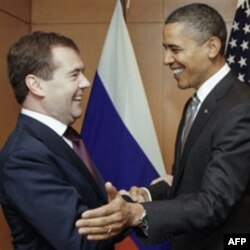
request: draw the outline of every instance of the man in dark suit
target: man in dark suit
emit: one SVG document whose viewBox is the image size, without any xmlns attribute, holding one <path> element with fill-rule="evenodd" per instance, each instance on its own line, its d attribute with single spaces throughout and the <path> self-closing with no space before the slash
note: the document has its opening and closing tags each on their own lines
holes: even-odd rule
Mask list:
<svg viewBox="0 0 250 250">
<path fill-rule="evenodd" d="M 74 143 L 65 133 L 74 121 L 82 115 L 81 101 L 84 89 L 90 86 L 89 82 L 84 75 L 84 65 L 80 57 L 79 49 L 71 39 L 55 33 L 35 32 L 19 39 L 10 49 L 8 55 L 8 65 L 9 77 L 17 100 L 22 106 L 21 113 L 18 118 L 16 127 L 1 151 L 0 160 L 0 201 L 7 221 L 12 233 L 14 248 L 22 250 L 34 249 L 98 250 L 113 249 L 114 240 L 96 242 L 90 241 L 78 234 L 75 223 L 83 211 L 100 206 L 107 203 L 107 195 L 103 181 L 97 170 L 91 165 L 91 172 L 87 167 L 87 163 L 74 152 Z M 112 229 L 108 228 L 103 228 L 108 233 Z"/>
<path fill-rule="evenodd" d="M 166 19 L 163 34 L 165 53 L 164 62 L 172 71 L 179 88 L 183 89 L 194 88 L 196 92 L 195 96 L 188 101 L 184 109 L 177 136 L 173 169 L 173 183 L 166 178 L 151 186 L 146 189 L 134 187 L 129 191 L 135 200 L 143 203 L 127 203 L 122 200 L 113 186 L 109 185 L 109 192 L 115 197 L 109 205 L 83 213 L 81 219 L 76 223 L 80 233 L 88 235 L 93 239 L 105 239 L 109 237 L 98 229 L 98 225 L 105 226 L 111 224 L 114 233 L 128 226 L 140 228 L 143 241 L 150 243 L 156 243 L 172 238 L 172 250 L 210 250 L 223 249 L 223 236 L 227 233 L 250 233 L 250 192 L 249 188 L 250 170 L 250 88 L 239 81 L 226 63 L 224 56 L 226 41 L 226 26 L 220 14 L 214 9 L 204 4 L 190 4 L 176 10 Z"/>
</svg>

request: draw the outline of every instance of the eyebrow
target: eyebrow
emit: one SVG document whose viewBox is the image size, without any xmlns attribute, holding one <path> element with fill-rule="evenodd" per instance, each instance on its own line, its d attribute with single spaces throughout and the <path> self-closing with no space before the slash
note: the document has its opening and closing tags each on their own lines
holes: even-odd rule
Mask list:
<svg viewBox="0 0 250 250">
<path fill-rule="evenodd" d="M 163 43 L 162 45 L 165 49 L 168 48 L 182 48 L 178 45 L 174 44 L 167 44 Z"/>
<path fill-rule="evenodd" d="M 68 75 L 69 73 L 69 75 L 77 72 L 84 72 L 85 71 L 85 67 L 77 67 L 79 68 L 74 68 L 73 70 L 69 71 Z"/>
</svg>

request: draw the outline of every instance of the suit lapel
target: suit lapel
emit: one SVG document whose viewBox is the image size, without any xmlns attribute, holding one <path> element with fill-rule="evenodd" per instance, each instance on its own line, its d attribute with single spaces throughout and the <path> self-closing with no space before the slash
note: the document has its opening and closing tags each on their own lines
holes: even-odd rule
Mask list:
<svg viewBox="0 0 250 250">
<path fill-rule="evenodd" d="M 175 158 L 174 165 L 177 166 L 178 166 L 181 159 L 181 150 L 182 144 L 181 146 L 182 140 L 182 133 L 185 123 L 185 115 L 188 107 L 191 101 L 191 98 L 189 98 L 189 99 L 186 103 L 184 108 L 177 132 L 175 148 Z M 175 167 L 174 166 L 173 173 L 175 175 L 176 175 L 176 171 L 179 170 Z"/>
<path fill-rule="evenodd" d="M 47 126 L 32 118 L 24 115 L 20 115 L 19 124 L 23 127 L 25 127 L 25 130 L 33 136 L 44 143 L 54 154 L 68 162 L 73 167 L 77 168 L 79 172 L 80 172 L 93 188 L 100 197 L 101 198 L 106 200 L 106 197 L 104 187 L 104 182 L 97 170 L 97 181 L 94 179 L 82 161 L 77 155 L 62 138 L 51 129 Z"/>
<path fill-rule="evenodd" d="M 219 100 L 224 97 L 227 92 L 231 87 L 235 80 L 234 74 L 230 72 L 229 72 L 208 95 L 203 102 L 200 108 L 196 118 L 191 129 L 185 145 L 182 158 L 187 154 L 190 148 L 193 144 L 197 138 L 197 137 L 202 130 L 202 129 L 208 121 L 213 113 L 217 107 L 218 103 L 218 99 Z"/>
<path fill-rule="evenodd" d="M 206 99 L 205 99 L 200 108 L 189 133 L 182 155 L 181 159 L 185 159 L 189 151 L 193 144 L 196 140 L 199 135 L 202 131 L 202 128 L 206 125 L 204 124 L 208 123 L 211 116 L 216 108 L 217 104 L 216 99 L 213 93 L 212 92 L 208 99 L 207 97 Z"/>
<path fill-rule="evenodd" d="M 227 92 L 231 87 L 234 81 L 235 81 L 235 77 L 233 73 L 229 72 L 218 84 L 209 94 L 203 102 L 200 108 L 193 124 L 190 131 L 183 150 L 183 152 L 181 155 L 181 137 L 182 131 L 184 124 L 184 117 L 182 117 L 179 130 L 177 136 L 176 152 L 175 159 L 174 184 L 173 182 L 173 191 L 174 193 L 182 176 L 185 166 L 187 159 L 188 154 L 190 150 L 202 131 L 204 127 L 208 124 L 210 119 L 212 115 L 216 110 L 218 106 L 218 100 L 224 97 Z M 189 102 L 186 105 L 184 110 L 186 110 Z"/>
</svg>

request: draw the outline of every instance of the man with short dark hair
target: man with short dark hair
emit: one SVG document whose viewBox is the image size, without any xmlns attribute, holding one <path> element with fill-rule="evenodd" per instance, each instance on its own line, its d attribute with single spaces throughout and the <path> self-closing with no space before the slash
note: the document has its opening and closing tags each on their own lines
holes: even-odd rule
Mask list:
<svg viewBox="0 0 250 250">
<path fill-rule="evenodd" d="M 113 226 L 112 235 L 119 232 L 123 227 L 135 227 L 141 235 L 143 240 L 148 243 L 157 243 L 165 240 L 172 239 L 172 250 L 223 250 L 223 236 L 227 233 L 250 233 L 250 192 L 249 188 L 250 172 L 250 87 L 238 81 L 236 76 L 230 69 L 225 60 L 224 53 L 226 42 L 226 26 L 221 16 L 216 10 L 205 4 L 194 3 L 177 9 L 166 20 L 163 32 L 163 44 L 165 51 L 164 64 L 169 66 L 180 89 L 195 88 L 195 94 L 186 104 L 177 134 L 173 172 L 173 183 L 170 178 L 165 178 L 147 189 L 134 187 L 130 189 L 130 193 L 134 200 L 144 203 L 128 203 L 123 200 L 111 184 L 108 189 L 114 198 L 109 204 L 97 209 L 86 211 L 77 223 L 80 233 L 86 235 L 93 240 L 107 239 L 109 237 L 101 228 L 108 225 Z"/>
<path fill-rule="evenodd" d="M 78 234 L 75 223 L 83 211 L 103 205 L 107 202 L 107 194 L 104 187 L 104 182 L 96 169 L 81 154 L 77 155 L 76 144 L 72 136 L 78 140 L 79 149 L 83 145 L 76 132 L 70 127 L 82 114 L 81 102 L 84 89 L 91 85 L 84 74 L 84 64 L 81 59 L 79 49 L 71 39 L 55 33 L 37 32 L 21 37 L 10 49 L 8 55 L 8 64 L 9 78 L 17 100 L 22 106 L 21 113 L 18 118 L 16 127 L 1 151 L 0 158 L 0 201 L 7 221 L 11 230 L 13 239 L 13 245 L 15 249 L 26 250 L 30 249 L 37 250 L 55 249 L 60 250 L 112 250 L 114 240 L 96 242 L 90 241 Z M 110 229 L 106 228 L 108 234 Z"/>
</svg>

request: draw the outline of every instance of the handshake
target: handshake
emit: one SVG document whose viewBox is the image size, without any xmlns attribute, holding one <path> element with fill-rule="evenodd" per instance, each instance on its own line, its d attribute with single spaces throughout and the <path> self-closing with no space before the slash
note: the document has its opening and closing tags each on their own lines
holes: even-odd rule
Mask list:
<svg viewBox="0 0 250 250">
<path fill-rule="evenodd" d="M 109 203 L 105 205 L 98 208 L 89 210 L 82 213 L 80 219 L 76 221 L 76 226 L 78 230 L 79 234 L 86 236 L 88 240 L 103 240 L 111 238 L 120 233 L 127 228 L 133 227 L 137 227 L 141 223 L 141 219 L 145 212 L 143 205 L 144 202 L 151 202 L 151 197 L 149 192 L 146 188 L 133 186 L 129 191 L 122 190 L 118 191 L 110 182 L 106 182 L 105 186 L 108 196 Z M 166 175 L 155 180 L 150 184 L 154 184 L 160 181 L 164 181 L 168 183 L 168 185 L 172 185 L 172 175 Z M 133 201 L 134 202 L 130 202 L 126 201 L 126 196 Z"/>
</svg>

